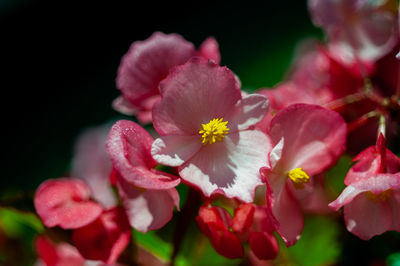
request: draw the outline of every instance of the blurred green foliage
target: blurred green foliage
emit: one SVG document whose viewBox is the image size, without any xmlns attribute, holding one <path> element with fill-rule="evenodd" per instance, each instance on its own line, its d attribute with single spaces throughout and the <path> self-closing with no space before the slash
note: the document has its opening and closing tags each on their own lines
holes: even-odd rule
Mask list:
<svg viewBox="0 0 400 266">
<path fill-rule="evenodd" d="M 28 265 L 32 264 L 36 257 L 33 247 L 33 241 L 37 234 L 44 232 L 44 228 L 38 217 L 34 213 L 20 211 L 13 208 L 6 208 L 0 207 L 0 265 Z"/>
</svg>

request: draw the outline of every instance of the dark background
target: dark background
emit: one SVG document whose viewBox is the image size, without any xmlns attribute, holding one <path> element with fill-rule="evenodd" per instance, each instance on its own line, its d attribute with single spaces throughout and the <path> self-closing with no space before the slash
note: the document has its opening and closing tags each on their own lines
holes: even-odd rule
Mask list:
<svg viewBox="0 0 400 266">
<path fill-rule="evenodd" d="M 1 107 L 2 141 L 1 150 L 3 155 L 1 172 L 0 195 L 1 202 L 25 210 L 33 210 L 32 197 L 35 190 L 43 180 L 62 176 L 69 171 L 75 139 L 86 127 L 98 125 L 113 119 L 124 117 L 111 108 L 111 103 L 119 94 L 114 82 L 120 60 L 133 41 L 146 39 L 155 31 L 180 34 L 198 47 L 205 38 L 213 35 L 219 43 L 222 61 L 220 65 L 226 65 L 240 77 L 244 89 L 253 90 L 263 87 L 272 87 L 283 79 L 299 41 L 311 37 L 322 39 L 322 32 L 312 25 L 307 9 L 306 0 L 266 1 L 203 1 L 179 3 L 147 1 L 83 1 L 0 0 L 0 63 L 2 67 L 0 85 L 3 93 Z M 365 242 L 346 232 L 342 223 L 342 259 L 350 265 L 369 261 L 371 257 L 384 258 L 394 250 L 396 239 L 391 234 Z"/>
<path fill-rule="evenodd" d="M 60 177 L 68 171 L 74 140 L 85 127 L 102 123 L 121 115 L 111 109 L 111 101 L 119 95 L 115 85 L 116 72 L 121 58 L 133 41 L 146 39 L 155 31 L 179 33 L 198 47 L 205 38 L 212 35 L 219 41 L 222 60 L 221 64 L 229 67 L 241 78 L 243 87 L 253 89 L 274 85 L 282 78 L 289 63 L 298 40 L 321 33 L 311 23 L 305 1 L 219 1 L 211 2 L 199 1 L 195 4 L 145 1 L 109 1 L 105 3 L 86 1 L 3 0 L 0 7 L 1 39 L 1 63 L 3 67 L 1 86 L 3 93 L 2 115 L 3 147 L 3 164 L 0 193 L 32 192 L 45 179 Z"/>
</svg>

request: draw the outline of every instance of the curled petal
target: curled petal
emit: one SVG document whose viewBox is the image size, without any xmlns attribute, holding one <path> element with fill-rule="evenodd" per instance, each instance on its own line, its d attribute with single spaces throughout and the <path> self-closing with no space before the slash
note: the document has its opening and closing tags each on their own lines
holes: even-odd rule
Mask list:
<svg viewBox="0 0 400 266">
<path fill-rule="evenodd" d="M 43 182 L 37 190 L 34 199 L 34 204 L 37 212 L 44 224 L 48 227 L 60 226 L 61 228 L 68 229 L 78 228 L 86 225 L 95 220 L 101 213 L 103 209 L 100 205 L 90 200 L 90 190 L 82 180 L 61 178 L 62 179 L 50 179 Z"/>
<path fill-rule="evenodd" d="M 117 182 L 117 186 L 120 197 L 128 217 L 131 226 L 141 232 L 146 232 L 150 230 L 156 230 L 161 228 L 171 220 L 175 206 L 179 209 L 179 195 L 175 188 L 163 190 L 151 190 L 149 189 L 145 190 L 133 186 L 122 178 L 119 178 Z"/>
<path fill-rule="evenodd" d="M 138 187 L 150 189 L 166 189 L 174 187 L 181 181 L 178 178 L 167 174 L 163 175 L 157 174 L 150 170 L 158 164 L 151 156 L 150 151 L 153 140 L 149 133 L 137 124 L 133 122 L 125 120 L 119 120 L 112 128 L 109 134 L 107 142 L 107 149 L 111 159 L 113 166 L 122 177 L 130 183 Z"/>
<path fill-rule="evenodd" d="M 361 190 L 356 187 L 352 186 L 347 186 L 342 192 L 337 199 L 329 204 L 330 205 L 328 206 L 337 211 L 338 210 L 343 206 L 349 203 L 357 196 L 361 193 L 365 191 L 366 190 Z"/>
</svg>

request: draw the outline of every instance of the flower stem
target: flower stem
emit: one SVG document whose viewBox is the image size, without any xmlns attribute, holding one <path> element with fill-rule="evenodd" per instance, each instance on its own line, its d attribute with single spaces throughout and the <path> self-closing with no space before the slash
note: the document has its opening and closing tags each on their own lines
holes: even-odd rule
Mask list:
<svg viewBox="0 0 400 266">
<path fill-rule="evenodd" d="M 199 192 L 193 188 L 189 188 L 189 192 L 188 197 L 184 206 L 179 214 L 177 221 L 175 230 L 174 235 L 174 245 L 173 252 L 171 256 L 170 265 L 172 266 L 175 264 L 175 260 L 178 254 L 182 244 L 185 235 L 191 221 L 199 208 L 201 202 L 201 198 Z"/>
</svg>

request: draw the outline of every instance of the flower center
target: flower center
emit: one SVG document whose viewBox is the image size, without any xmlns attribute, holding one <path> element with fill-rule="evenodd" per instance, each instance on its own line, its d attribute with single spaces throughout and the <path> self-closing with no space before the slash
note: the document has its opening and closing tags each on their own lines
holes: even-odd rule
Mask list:
<svg viewBox="0 0 400 266">
<path fill-rule="evenodd" d="M 392 193 L 392 189 L 389 189 L 385 191 L 378 194 L 376 194 L 371 191 L 367 191 L 365 195 L 367 199 L 376 203 L 379 201 L 385 201 L 390 197 Z"/>
<path fill-rule="evenodd" d="M 214 117 L 209 123 L 205 124 L 203 124 L 198 133 L 201 135 L 201 140 L 203 145 L 210 144 L 212 144 L 218 141 L 222 141 L 224 138 L 228 133 L 229 129 L 226 125 L 227 125 L 228 121 L 223 121 L 223 118 L 218 119 Z"/>
<path fill-rule="evenodd" d="M 288 176 L 293 182 L 296 188 L 302 188 L 304 187 L 303 183 L 308 183 L 310 178 L 306 172 L 301 169 L 303 168 L 295 168 L 288 172 Z"/>
</svg>

